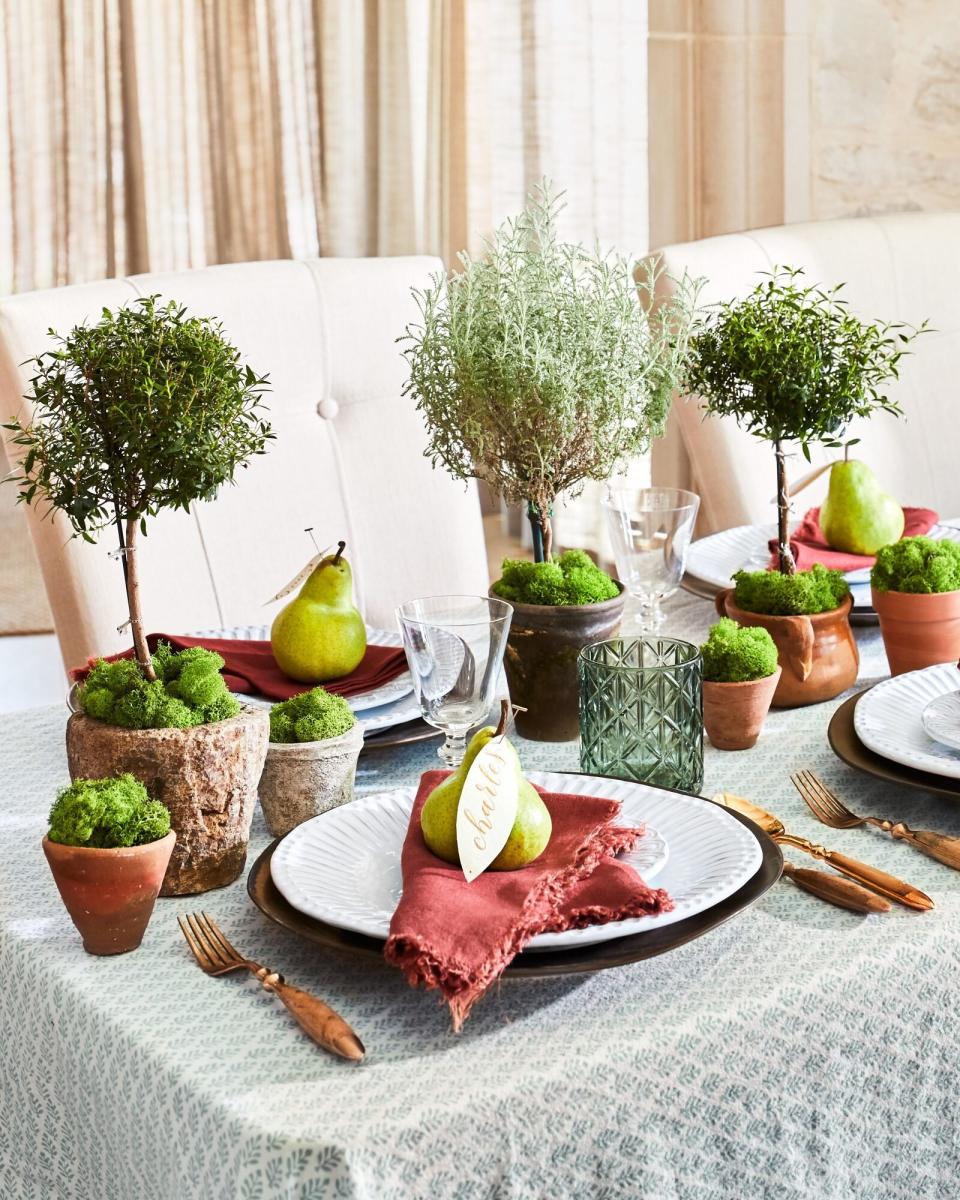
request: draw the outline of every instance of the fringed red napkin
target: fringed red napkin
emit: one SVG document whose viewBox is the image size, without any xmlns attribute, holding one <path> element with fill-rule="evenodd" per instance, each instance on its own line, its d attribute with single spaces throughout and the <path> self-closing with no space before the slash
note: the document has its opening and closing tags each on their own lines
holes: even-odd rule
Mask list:
<svg viewBox="0 0 960 1200">
<path fill-rule="evenodd" d="M 449 772 L 431 770 L 422 776 L 402 852 L 403 893 L 393 917 L 385 950 L 386 960 L 402 969 L 410 985 L 439 989 L 451 1012 L 455 1032 L 460 1030 L 472 1007 L 531 938 L 538 934 L 669 911 L 674 904 L 663 889 L 649 888 L 629 865 L 616 859 L 617 854 L 632 847 L 643 835 L 643 828 L 623 828 L 612 823 L 620 812 L 619 802 L 593 797 L 540 792 L 551 814 L 554 829 L 546 850 L 535 862 L 515 872 L 487 871 L 468 884 L 460 868 L 441 861 L 427 849 L 420 829 L 420 813 L 427 797 Z"/>
<path fill-rule="evenodd" d="M 274 659 L 269 641 L 236 639 L 196 638 L 159 633 L 148 635 L 148 643 L 152 653 L 160 640 L 168 642 L 175 651 L 199 645 L 224 657 L 225 665 L 221 672 L 232 692 L 263 696 L 275 700 L 283 700 L 310 690 L 315 685 L 296 682 L 281 672 Z M 346 697 L 362 694 L 386 683 L 400 675 L 407 667 L 403 648 L 368 646 L 363 659 L 357 668 L 347 676 L 324 683 L 324 688 L 330 693 Z M 82 681 L 95 661 L 91 660 L 84 667 L 72 669 L 71 674 L 75 681 Z M 118 655 L 110 656 L 110 660 L 133 657 L 132 649 Z"/>
<path fill-rule="evenodd" d="M 845 572 L 872 567 L 875 557 L 848 553 L 832 549 L 827 542 L 819 523 L 820 508 L 815 507 L 808 510 L 800 524 L 790 537 L 790 544 L 798 570 L 807 570 L 816 563 Z M 923 508 L 904 508 L 905 527 L 902 537 L 922 536 L 930 531 L 940 518 L 935 511 Z M 777 541 L 771 538 L 769 545 L 771 555 L 770 568 L 777 569 Z"/>
</svg>

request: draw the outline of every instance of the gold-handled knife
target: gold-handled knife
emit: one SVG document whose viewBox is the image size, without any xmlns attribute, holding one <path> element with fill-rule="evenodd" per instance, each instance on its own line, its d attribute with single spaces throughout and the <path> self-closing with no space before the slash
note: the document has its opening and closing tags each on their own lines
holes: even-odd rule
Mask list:
<svg viewBox="0 0 960 1200">
<path fill-rule="evenodd" d="M 891 905 L 886 898 L 855 883 L 851 879 L 822 870 L 795 867 L 791 862 L 784 860 L 784 874 L 798 887 L 837 907 L 866 914 L 890 911 Z"/>
<path fill-rule="evenodd" d="M 842 874 L 884 896 L 914 910 L 927 911 L 935 907 L 932 899 L 920 890 L 905 882 L 876 868 L 798 836 L 788 833 L 780 819 L 744 798 L 724 791 L 713 796 L 714 801 L 742 814 L 759 826 L 778 843 L 795 847 L 826 863 Z"/>
</svg>

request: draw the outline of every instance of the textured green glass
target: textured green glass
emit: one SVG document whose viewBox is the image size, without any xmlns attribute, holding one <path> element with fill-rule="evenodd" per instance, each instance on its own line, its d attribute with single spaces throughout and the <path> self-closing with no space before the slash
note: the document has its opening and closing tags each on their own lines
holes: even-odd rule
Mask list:
<svg viewBox="0 0 960 1200">
<path fill-rule="evenodd" d="M 698 794 L 703 783 L 703 745 L 701 659 L 698 647 L 678 639 L 656 638 L 614 639 L 589 645 L 579 654 L 581 770 Z"/>
</svg>

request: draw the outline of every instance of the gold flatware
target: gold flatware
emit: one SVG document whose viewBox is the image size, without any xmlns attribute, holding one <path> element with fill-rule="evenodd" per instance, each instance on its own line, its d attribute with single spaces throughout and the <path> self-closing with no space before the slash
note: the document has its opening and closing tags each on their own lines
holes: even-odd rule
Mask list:
<svg viewBox="0 0 960 1200">
<path fill-rule="evenodd" d="M 798 836 L 788 833 L 779 819 L 746 799 L 724 791 L 712 797 L 715 801 L 738 812 L 754 821 L 778 843 L 793 846 L 826 863 L 844 875 L 886 897 L 915 910 L 926 911 L 934 908 L 934 903 L 925 893 L 903 881 L 876 868 Z"/>
<path fill-rule="evenodd" d="M 798 867 L 784 859 L 783 872 L 798 887 L 832 904 L 851 911 L 863 913 L 878 913 L 890 911 L 891 905 L 888 900 L 845 877 L 818 870 Z"/>
<path fill-rule="evenodd" d="M 954 869 L 960 869 L 960 838 L 925 830 L 912 830 L 905 823 L 872 816 L 857 816 L 812 771 L 802 770 L 790 776 L 799 793 L 818 820 L 832 828 L 851 828 L 868 824 L 887 832 L 895 839 L 904 841 L 936 860 Z"/>
<path fill-rule="evenodd" d="M 281 975 L 243 956 L 233 947 L 214 920 L 205 913 L 194 913 L 186 917 L 178 916 L 180 928 L 198 964 L 205 973 L 216 976 L 243 969 L 255 975 L 266 990 L 276 995 L 284 1004 L 307 1035 L 321 1047 L 341 1057 L 355 1061 L 363 1060 L 365 1052 L 362 1042 L 338 1013 L 321 1000 L 286 983 Z"/>
</svg>

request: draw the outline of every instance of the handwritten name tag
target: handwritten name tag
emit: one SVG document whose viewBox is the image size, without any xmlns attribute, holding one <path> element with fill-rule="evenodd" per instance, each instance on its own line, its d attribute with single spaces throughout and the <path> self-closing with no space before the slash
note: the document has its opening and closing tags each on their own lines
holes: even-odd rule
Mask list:
<svg viewBox="0 0 960 1200">
<path fill-rule="evenodd" d="M 492 739 L 476 757 L 466 777 L 459 801 L 456 826 L 459 856 L 465 878 L 471 882 L 484 871 L 503 849 L 515 822 L 518 802 L 518 774 L 516 752 L 503 736 Z"/>
</svg>

